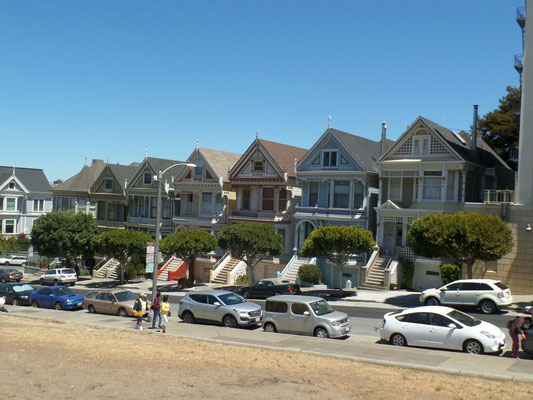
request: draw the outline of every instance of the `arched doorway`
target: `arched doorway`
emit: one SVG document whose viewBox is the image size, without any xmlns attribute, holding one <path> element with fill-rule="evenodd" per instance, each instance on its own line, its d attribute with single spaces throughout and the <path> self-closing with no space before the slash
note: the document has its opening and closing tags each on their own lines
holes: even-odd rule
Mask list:
<svg viewBox="0 0 533 400">
<path fill-rule="evenodd" d="M 309 237 L 310 234 L 316 227 L 315 223 L 311 221 L 307 220 L 301 220 L 298 224 L 296 230 L 296 236 L 295 245 L 299 253 L 304 244 L 305 240 Z"/>
</svg>

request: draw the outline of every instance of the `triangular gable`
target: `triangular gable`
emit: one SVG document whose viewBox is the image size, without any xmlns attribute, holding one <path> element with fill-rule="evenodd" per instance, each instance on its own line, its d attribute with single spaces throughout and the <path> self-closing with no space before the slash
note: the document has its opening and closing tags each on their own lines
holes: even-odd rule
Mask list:
<svg viewBox="0 0 533 400">
<path fill-rule="evenodd" d="M 264 175 L 269 177 L 276 176 L 280 178 L 284 178 L 285 173 L 277 164 L 260 142 L 260 141 L 256 139 L 233 167 L 230 171 L 229 178 L 248 177 L 253 176 L 252 171 L 254 161 L 264 161 Z"/>
<path fill-rule="evenodd" d="M 0 190 L 3 191 L 10 191 L 8 190 L 15 191 L 21 191 L 25 193 L 29 193 L 29 191 L 16 176 L 17 175 L 11 175 L 10 177 L 1 184 L 0 185 Z M 13 181 L 15 181 L 15 188 L 13 189 L 9 189 L 9 184 Z"/>
<path fill-rule="evenodd" d="M 379 207 L 375 207 L 375 209 L 380 210 L 397 210 L 401 208 L 392 201 L 390 200 L 388 200 L 380 206 Z"/>
<path fill-rule="evenodd" d="M 378 161 L 384 161 L 391 157 L 401 157 L 408 158 L 412 156 L 419 157 L 422 155 L 413 155 L 413 138 L 419 129 L 425 129 L 431 138 L 430 145 L 430 155 L 449 155 L 456 159 L 463 159 L 460 155 L 450 147 L 448 143 L 444 140 L 440 134 L 420 116 L 419 116 L 384 154 Z"/>
<path fill-rule="evenodd" d="M 195 164 L 198 167 L 203 167 L 203 174 L 201 179 L 198 179 L 198 182 L 206 182 L 211 183 L 220 181 L 219 178 L 214 169 L 210 165 L 207 159 L 203 155 L 199 148 L 196 148 L 187 159 L 186 162 Z M 184 180 L 190 182 L 193 176 L 193 172 L 194 168 L 182 167 L 177 173 L 174 178 L 174 182 L 177 183 Z"/>
<path fill-rule="evenodd" d="M 328 129 L 324 133 L 317 141 L 297 165 L 297 171 L 299 172 L 303 171 L 308 167 L 312 167 L 313 171 L 318 168 L 332 169 L 327 167 L 322 167 L 321 160 L 321 153 L 325 150 L 338 150 L 337 167 L 343 167 L 361 171 L 363 169 L 351 153 L 335 135 L 333 131 Z"/>
<path fill-rule="evenodd" d="M 91 193 L 96 193 L 100 192 L 105 193 L 116 193 L 118 194 L 123 192 L 122 187 L 123 183 L 119 182 L 109 165 L 106 166 L 97 179 L 91 188 Z M 112 189 L 106 189 L 105 185 L 107 179 L 112 179 L 113 183 Z"/>
<path fill-rule="evenodd" d="M 133 187 L 140 188 L 155 187 L 153 179 L 151 185 L 144 184 L 144 173 L 151 173 L 153 177 L 156 173 L 154 169 L 150 164 L 147 158 L 145 158 L 133 176 L 130 183 L 128 185 L 129 189 Z"/>
</svg>

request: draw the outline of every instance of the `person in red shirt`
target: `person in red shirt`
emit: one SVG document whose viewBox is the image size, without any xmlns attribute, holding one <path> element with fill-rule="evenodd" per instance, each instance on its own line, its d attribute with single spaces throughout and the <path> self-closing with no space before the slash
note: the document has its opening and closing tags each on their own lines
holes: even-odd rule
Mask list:
<svg viewBox="0 0 533 400">
<path fill-rule="evenodd" d="M 156 329 L 156 320 L 158 320 L 158 329 L 161 329 L 161 324 L 160 303 L 160 299 L 161 293 L 157 292 L 156 296 L 153 300 L 152 308 L 153 312 L 152 329 Z"/>
<path fill-rule="evenodd" d="M 512 323 L 509 329 L 509 333 L 512 339 L 512 357 L 519 359 L 520 335 L 523 339 L 527 338 L 524 332 L 524 329 L 530 329 L 532 322 L 532 317 L 517 317 Z"/>
</svg>

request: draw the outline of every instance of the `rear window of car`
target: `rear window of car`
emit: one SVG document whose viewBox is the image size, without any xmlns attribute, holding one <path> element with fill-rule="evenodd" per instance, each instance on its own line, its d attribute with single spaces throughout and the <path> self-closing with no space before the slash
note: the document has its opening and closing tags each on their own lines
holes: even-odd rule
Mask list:
<svg viewBox="0 0 533 400">
<path fill-rule="evenodd" d="M 122 302 L 126 301 L 135 300 L 136 298 L 136 297 L 132 292 L 128 291 L 125 291 L 121 292 L 115 293 L 115 297 L 117 298 L 117 301 Z"/>
<path fill-rule="evenodd" d="M 286 313 L 288 309 L 288 307 L 287 303 L 283 302 L 275 301 L 267 301 L 266 303 L 265 310 L 269 312 L 282 313 Z"/>
<path fill-rule="evenodd" d="M 500 282 L 496 282 L 495 285 L 496 286 L 500 289 L 503 290 L 505 290 L 509 288 L 504 284 Z"/>
<path fill-rule="evenodd" d="M 61 273 L 66 274 L 74 274 L 75 272 L 74 270 L 70 269 L 65 269 L 61 271 Z"/>
</svg>

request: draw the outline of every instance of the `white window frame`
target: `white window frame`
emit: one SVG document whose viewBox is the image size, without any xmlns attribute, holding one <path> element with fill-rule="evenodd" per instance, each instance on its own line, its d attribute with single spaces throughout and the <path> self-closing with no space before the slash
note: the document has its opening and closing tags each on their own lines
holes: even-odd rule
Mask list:
<svg viewBox="0 0 533 400">
<path fill-rule="evenodd" d="M 17 230 L 17 221 L 13 219 L 5 219 L 3 225 L 3 233 L 8 234 L 15 234 Z M 13 232 L 7 232 L 7 226 L 9 221 L 13 222 Z"/>
<path fill-rule="evenodd" d="M 262 160 L 256 160 L 252 161 L 252 172 L 265 172 L 265 162 Z"/>
<path fill-rule="evenodd" d="M 314 207 L 319 204 L 320 188 L 320 182 L 316 181 L 309 181 L 308 184 L 307 203 L 309 207 Z M 316 195 L 317 193 L 316 199 L 317 199 L 314 205 L 313 203 L 312 205 L 310 196 L 311 194 L 311 185 L 316 183 L 317 189 Z"/>
<path fill-rule="evenodd" d="M 422 178 L 422 201 L 431 202 L 440 202 L 442 199 L 442 171 L 424 171 Z M 438 183 L 438 191 L 439 195 L 437 199 L 431 198 L 426 198 L 424 190 L 426 187 L 436 187 L 437 185 L 426 185 L 426 179 L 438 179 L 439 185 Z M 437 173 L 440 174 L 441 175 L 437 175 Z"/>
<path fill-rule="evenodd" d="M 204 172 L 203 166 L 198 166 L 194 168 L 194 178 L 203 178 L 203 170 Z"/>
<path fill-rule="evenodd" d="M 210 215 L 212 214 L 213 200 L 213 193 L 211 192 L 202 192 L 201 194 L 200 211 L 200 215 Z M 208 204 L 203 200 L 208 197 L 210 197 L 209 205 L 209 209 L 204 210 L 204 205 Z"/>
<path fill-rule="evenodd" d="M 390 176 L 388 180 L 388 198 L 391 200 L 399 200 L 401 201 L 403 193 L 403 178 L 399 176 Z M 393 197 L 392 194 L 392 179 L 399 180 L 399 196 L 397 197 Z"/>
<path fill-rule="evenodd" d="M 339 163 L 339 151 L 337 150 L 322 150 L 321 166 L 327 168 L 333 168 L 338 167 Z M 333 166 L 331 162 L 332 157 L 331 156 L 334 152 L 335 154 L 335 163 Z M 326 166 L 326 163 L 326 152 L 328 155 L 328 162 Z"/>
<path fill-rule="evenodd" d="M 145 172 L 143 176 L 143 184 L 146 185 L 152 185 L 153 181 L 153 178 L 151 173 L 147 172 Z M 149 176 L 150 178 L 148 183 L 146 177 Z"/>
<path fill-rule="evenodd" d="M 33 211 L 41 212 L 44 211 L 44 199 L 34 199 L 33 202 Z"/>
<path fill-rule="evenodd" d="M 412 139 L 413 146 L 412 153 L 414 155 L 419 155 L 426 156 L 430 155 L 431 141 L 431 136 L 429 135 L 414 135 Z M 427 140 L 427 149 L 425 148 L 424 143 L 425 140 Z M 428 150 L 425 153 L 424 150 Z"/>
<path fill-rule="evenodd" d="M 5 211 L 17 211 L 17 198 L 10 197 L 6 197 L 5 200 Z M 13 209 L 8 209 L 8 204 L 9 200 L 13 200 L 14 202 Z"/>
</svg>

